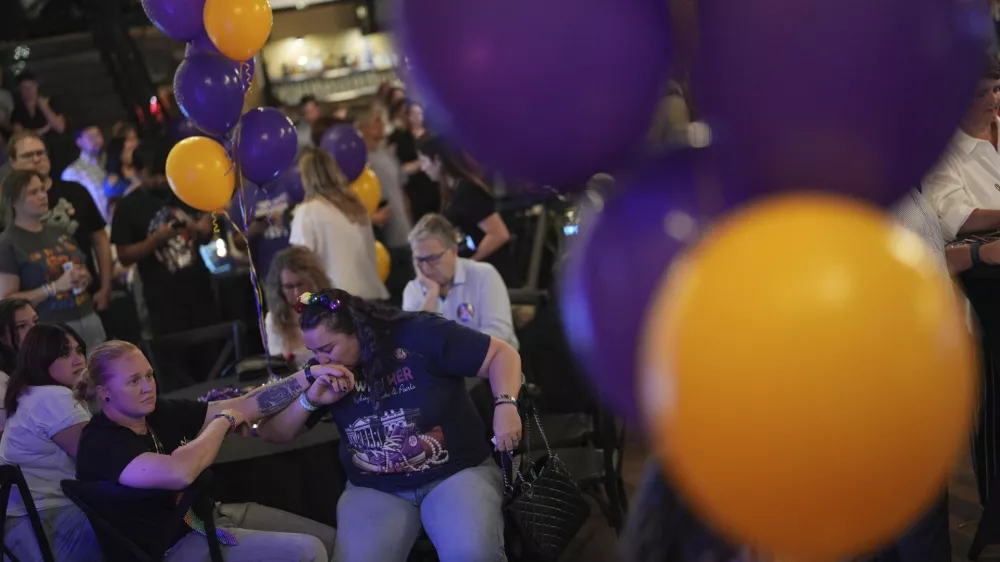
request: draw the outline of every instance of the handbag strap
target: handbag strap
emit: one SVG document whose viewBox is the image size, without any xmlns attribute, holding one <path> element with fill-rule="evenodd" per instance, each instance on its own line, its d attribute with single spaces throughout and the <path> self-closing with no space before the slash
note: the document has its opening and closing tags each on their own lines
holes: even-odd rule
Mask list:
<svg viewBox="0 0 1000 562">
<path fill-rule="evenodd" d="M 549 458 L 553 461 L 559 460 L 555 455 L 552 450 L 539 418 L 537 410 L 532 404 L 529 403 L 524 406 L 530 416 L 525 416 L 523 433 L 525 437 L 525 450 L 523 458 L 531 459 L 530 433 L 530 427 L 531 419 L 533 418 L 541 436 Z M 513 496 L 514 490 L 514 484 L 520 483 L 521 490 L 530 496 L 532 493 L 532 484 L 525 479 L 523 474 L 518 465 L 515 461 L 513 451 L 507 451 L 506 454 L 510 461 L 516 476 L 511 483 L 508 472 L 502 465 L 505 495 L 509 498 Z M 501 464 L 503 464 L 503 456 L 501 456 Z"/>
</svg>

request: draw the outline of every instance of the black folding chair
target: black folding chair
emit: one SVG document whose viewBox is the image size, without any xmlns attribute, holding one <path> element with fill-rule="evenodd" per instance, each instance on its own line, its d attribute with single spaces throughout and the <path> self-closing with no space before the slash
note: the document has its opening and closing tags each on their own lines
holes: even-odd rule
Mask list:
<svg viewBox="0 0 1000 562">
<path fill-rule="evenodd" d="M 83 510 L 91 524 L 106 559 L 118 562 L 159 562 L 163 560 L 167 551 L 171 547 L 180 527 L 186 525 L 184 518 L 189 508 L 193 510 L 205 523 L 205 534 L 212 562 L 224 562 L 215 527 L 212 502 L 207 493 L 211 483 L 211 473 L 205 470 L 193 484 L 181 492 L 182 496 L 170 518 L 171 523 L 160 529 L 154 546 L 148 552 L 138 546 L 114 526 L 112 514 L 129 512 L 127 506 L 136 502 L 144 502 L 154 499 L 166 499 L 172 502 L 178 492 L 162 490 L 148 490 L 131 488 L 108 482 L 83 482 L 75 480 L 64 480 L 60 483 L 67 497 Z"/>
<path fill-rule="evenodd" d="M 157 374 L 161 392 L 167 392 L 190 386 L 199 382 L 219 378 L 231 364 L 239 363 L 243 359 L 246 324 L 237 320 L 155 338 L 151 340 L 144 340 L 140 346 Z M 207 373 L 198 373 L 198 378 L 194 377 L 184 369 L 175 367 L 177 358 L 185 356 L 193 348 L 203 347 L 216 341 L 219 346 L 214 364 L 210 367 L 206 365 Z"/>
<path fill-rule="evenodd" d="M 15 465 L 0 465 L 0 500 L 5 507 L 4 511 L 0 513 L 0 543 L 4 543 L 4 536 L 6 517 L 6 506 L 8 505 L 11 488 L 16 485 L 25 508 L 41 554 L 43 562 L 54 562 L 54 558 L 37 510 L 34 504 L 28 487 L 20 468 Z M 3 550 L 4 555 L 17 562 L 17 558 L 4 545 Z"/>
</svg>

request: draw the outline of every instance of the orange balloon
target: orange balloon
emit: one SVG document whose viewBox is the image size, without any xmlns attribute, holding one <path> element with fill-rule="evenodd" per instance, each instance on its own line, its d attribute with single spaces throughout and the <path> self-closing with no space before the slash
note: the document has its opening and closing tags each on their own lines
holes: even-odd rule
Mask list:
<svg viewBox="0 0 1000 562">
<path fill-rule="evenodd" d="M 251 58 L 263 47 L 271 32 L 273 21 L 272 9 L 268 0 L 206 0 L 203 14 L 204 23 L 207 34 L 213 43 L 224 55 L 236 61 L 245 61 Z"/>
<path fill-rule="evenodd" d="M 376 211 L 381 198 L 380 182 L 370 166 L 366 165 L 360 176 L 351 184 L 351 188 L 367 209 L 370 215 Z"/>
<path fill-rule="evenodd" d="M 169 153 L 166 164 L 166 172 L 169 185 L 177 196 L 185 203 L 199 210 L 210 212 L 220 209 L 231 199 L 235 184 L 235 172 L 230 170 L 232 166 L 225 150 L 219 143 L 208 138 L 195 136 L 185 139 L 176 144 Z"/>
<path fill-rule="evenodd" d="M 800 560 L 829 560 L 871 551 L 896 537 L 943 493 L 946 479 L 964 445 L 971 425 L 977 362 L 964 314 L 947 275 L 919 237 L 892 222 L 884 213 L 857 202 L 832 196 L 792 195 L 757 204 L 724 221 L 671 270 L 650 309 L 642 348 L 639 401 L 661 463 L 700 514 L 735 540 L 763 551 Z"/>
<path fill-rule="evenodd" d="M 391 261 L 389 253 L 385 246 L 381 242 L 376 241 L 375 246 L 378 274 L 383 283 L 388 279 L 391 269 Z"/>
</svg>

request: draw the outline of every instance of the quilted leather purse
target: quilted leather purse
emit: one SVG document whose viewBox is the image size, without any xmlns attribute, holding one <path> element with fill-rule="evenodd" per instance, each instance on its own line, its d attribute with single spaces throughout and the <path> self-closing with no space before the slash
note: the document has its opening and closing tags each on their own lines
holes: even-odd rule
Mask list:
<svg viewBox="0 0 1000 562">
<path fill-rule="evenodd" d="M 534 407 L 529 406 L 524 425 L 525 447 L 521 468 L 516 465 L 512 451 L 507 453 L 515 475 L 512 483 L 505 465 L 503 470 L 506 497 L 505 508 L 508 532 L 508 545 L 512 547 L 514 555 L 523 560 L 544 562 L 556 560 L 583 525 L 589 514 L 590 508 L 563 462 L 551 449 Z M 535 461 L 531 462 L 530 433 L 531 418 L 535 420 L 548 453 Z"/>
</svg>

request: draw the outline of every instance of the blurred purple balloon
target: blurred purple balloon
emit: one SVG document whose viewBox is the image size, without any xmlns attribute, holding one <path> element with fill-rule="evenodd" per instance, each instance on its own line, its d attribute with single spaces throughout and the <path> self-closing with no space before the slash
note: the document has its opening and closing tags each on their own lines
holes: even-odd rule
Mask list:
<svg viewBox="0 0 1000 562">
<path fill-rule="evenodd" d="M 291 120 L 275 108 L 256 108 L 246 113 L 241 119 L 240 136 L 237 153 L 243 175 L 251 181 L 261 185 L 277 178 L 294 163 L 297 150 L 297 131 Z"/>
<path fill-rule="evenodd" d="M 364 140 L 353 126 L 348 124 L 341 124 L 328 129 L 324 134 L 321 140 L 321 148 L 332 154 L 342 172 L 346 177 L 349 183 L 353 183 L 362 173 L 367 163 L 367 150 Z"/>
<path fill-rule="evenodd" d="M 752 194 L 807 189 L 837 192 L 889 205 L 913 187 L 936 162 L 968 108 L 993 30 L 984 2 L 977 0 L 842 0 L 834 3 L 793 0 L 760 0 L 753 2 L 701 0 L 698 7 L 702 42 L 694 90 L 732 175 L 744 176 Z"/>
<path fill-rule="evenodd" d="M 174 40 L 183 42 L 190 41 L 205 33 L 203 15 L 206 0 L 142 0 L 142 5 L 151 22 L 166 35 Z"/>
<path fill-rule="evenodd" d="M 221 54 L 204 31 L 198 36 L 187 44 L 185 51 L 185 57 L 201 53 Z M 248 65 L 244 67 L 238 61 L 234 61 L 239 69 L 243 80 L 245 91 L 249 90 L 255 75 L 255 58 L 251 58 L 244 62 Z"/>
<path fill-rule="evenodd" d="M 237 63 L 221 55 L 201 53 L 185 58 L 177 69 L 174 79 L 174 92 L 178 105 L 186 117 L 192 121 L 201 131 L 216 136 L 223 136 L 239 121 L 244 102 L 244 91 Z"/>
<path fill-rule="evenodd" d="M 637 354 L 643 332 L 645 312 L 672 260 L 702 233 L 712 217 L 722 210 L 721 190 L 709 152 L 705 150 L 687 149 L 671 154 L 661 162 L 643 166 L 628 177 L 619 178 L 618 185 L 605 202 L 603 210 L 584 221 L 562 268 L 560 308 L 566 335 L 585 373 L 597 390 L 596 395 L 630 422 L 638 423 L 635 376 L 638 368 Z"/>
<path fill-rule="evenodd" d="M 488 166 L 529 181 L 560 185 L 584 180 L 599 171 L 613 171 L 642 141 L 653 119 L 668 68 L 671 50 L 667 3 L 661 0 L 570 0 L 482 2 L 459 0 L 425 0 L 399 3 L 398 43 L 410 66 L 415 88 L 430 105 L 450 114 L 436 124 L 449 123 L 454 130 L 443 130 Z"/>
<path fill-rule="evenodd" d="M 170 121 L 171 136 L 174 141 L 179 141 L 194 136 L 198 136 L 202 134 L 194 124 L 188 119 L 183 117 L 179 117 Z"/>
</svg>

